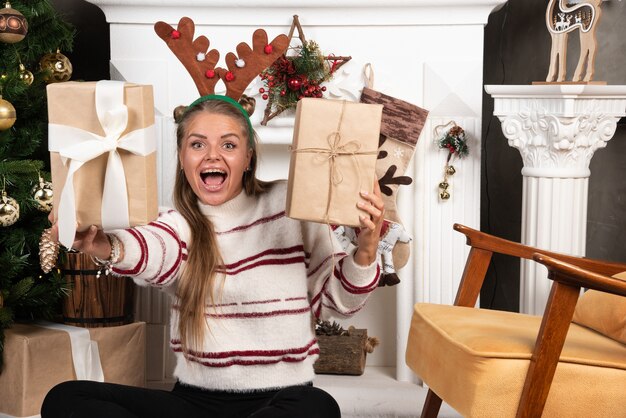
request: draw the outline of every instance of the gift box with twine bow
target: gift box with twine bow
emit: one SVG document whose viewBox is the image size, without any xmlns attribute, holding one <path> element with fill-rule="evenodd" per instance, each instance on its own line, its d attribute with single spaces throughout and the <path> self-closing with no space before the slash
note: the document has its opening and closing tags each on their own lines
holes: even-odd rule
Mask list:
<svg viewBox="0 0 626 418">
<path fill-rule="evenodd" d="M 297 105 L 289 173 L 286 212 L 289 217 L 297 219 L 337 225 L 360 226 L 359 216 L 366 213 L 357 208 L 357 202 L 361 201 L 360 191 L 372 192 L 376 178 L 375 170 L 383 105 L 357 103 L 337 100 L 309 98 L 302 98 Z"/>
</svg>

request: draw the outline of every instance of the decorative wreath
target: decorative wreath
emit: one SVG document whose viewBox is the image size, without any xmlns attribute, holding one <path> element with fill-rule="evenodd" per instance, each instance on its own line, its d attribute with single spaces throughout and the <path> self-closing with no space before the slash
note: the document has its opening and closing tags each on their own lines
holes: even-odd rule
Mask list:
<svg viewBox="0 0 626 418">
<path fill-rule="evenodd" d="M 305 97 L 312 97 L 321 98 L 326 90 L 321 84 L 332 79 L 335 72 L 344 64 L 349 61 L 351 57 L 324 55 L 315 41 L 307 41 L 300 25 L 297 14 L 295 16 L 288 37 L 291 41 L 295 29 L 298 30 L 301 45 L 291 47 L 271 65 L 262 72 L 260 76 L 264 84 L 259 90 L 263 99 L 268 100 L 263 120 L 260 124 L 266 125 L 268 121 L 288 109 L 296 107 L 298 101 Z"/>
<path fill-rule="evenodd" d="M 438 139 L 438 146 L 442 149 L 447 149 L 449 152 L 447 159 L 448 163 L 452 156 L 456 155 L 457 157 L 462 158 L 468 155 L 469 153 L 465 131 L 459 126 L 455 125 L 447 131 L 446 131 L 444 135 Z"/>
</svg>

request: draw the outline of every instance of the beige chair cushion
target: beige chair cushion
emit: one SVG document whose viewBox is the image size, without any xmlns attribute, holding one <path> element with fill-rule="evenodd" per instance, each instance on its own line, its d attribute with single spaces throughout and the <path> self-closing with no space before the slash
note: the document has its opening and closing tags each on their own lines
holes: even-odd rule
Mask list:
<svg viewBox="0 0 626 418">
<path fill-rule="evenodd" d="M 592 329 L 621 343 L 626 344 L 626 297 L 593 290 L 587 290 L 580 298 L 577 304 L 573 319 L 573 322 Z M 612 276 L 623 280 L 626 276 L 626 272 Z"/>
<path fill-rule="evenodd" d="M 436 393 L 465 417 L 514 417 L 542 317 L 499 311 L 419 303 L 415 305 L 407 346 L 406 363 Z M 626 417 L 624 390 L 626 386 L 626 346 L 582 326 L 571 324 L 544 412 L 544 417 Z"/>
</svg>

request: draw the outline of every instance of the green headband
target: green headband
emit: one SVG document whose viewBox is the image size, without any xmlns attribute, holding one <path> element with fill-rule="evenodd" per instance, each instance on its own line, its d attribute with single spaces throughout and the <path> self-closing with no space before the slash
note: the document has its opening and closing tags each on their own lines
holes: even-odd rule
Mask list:
<svg viewBox="0 0 626 418">
<path fill-rule="evenodd" d="M 245 119 L 249 130 L 249 144 L 251 149 L 255 147 L 254 137 L 254 133 L 248 112 L 235 100 L 227 96 L 221 95 L 209 94 L 201 97 L 192 102 L 187 108 L 186 112 L 193 108 L 195 106 L 206 101 L 213 100 L 217 100 L 225 102 L 231 104 L 241 112 Z"/>
</svg>

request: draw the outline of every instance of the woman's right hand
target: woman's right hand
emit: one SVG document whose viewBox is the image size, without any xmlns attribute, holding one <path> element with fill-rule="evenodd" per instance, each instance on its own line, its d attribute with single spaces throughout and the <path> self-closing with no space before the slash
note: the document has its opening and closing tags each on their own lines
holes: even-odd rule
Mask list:
<svg viewBox="0 0 626 418">
<path fill-rule="evenodd" d="M 111 254 L 111 244 L 109 239 L 105 233 L 94 225 L 82 232 L 77 231 L 72 247 L 73 249 L 98 258 L 104 260 L 109 259 Z M 53 241 L 58 241 L 58 227 L 56 223 L 54 223 L 51 228 L 51 237 Z"/>
</svg>

